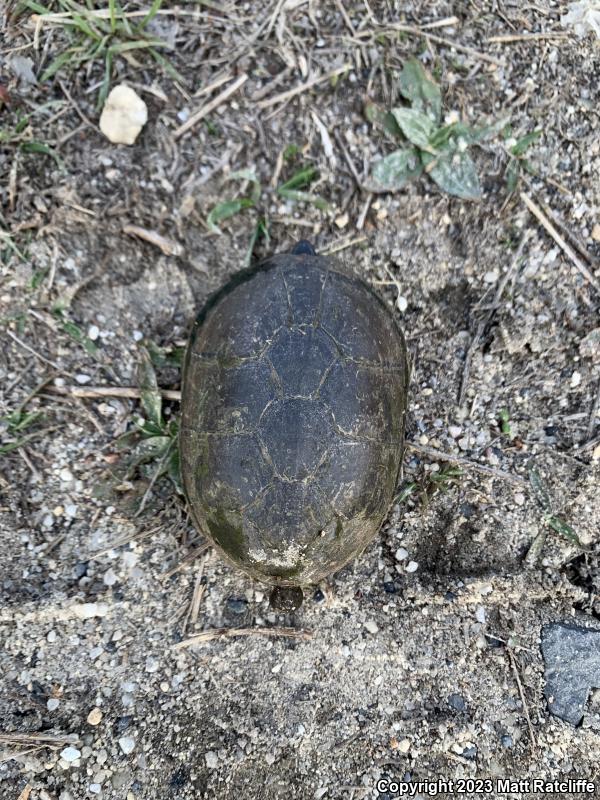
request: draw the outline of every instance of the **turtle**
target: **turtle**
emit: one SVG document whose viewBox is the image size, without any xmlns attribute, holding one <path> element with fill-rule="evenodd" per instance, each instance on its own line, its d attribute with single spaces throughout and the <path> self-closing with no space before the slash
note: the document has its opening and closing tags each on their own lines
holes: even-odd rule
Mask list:
<svg viewBox="0 0 600 800">
<path fill-rule="evenodd" d="M 275 592 L 294 607 L 301 596 L 301 588 L 316 584 L 360 554 L 377 534 L 392 504 L 402 467 L 408 384 L 408 357 L 403 333 L 386 303 L 364 280 L 332 257 L 317 254 L 312 244 L 302 239 L 290 252 L 276 254 L 254 267 L 240 271 L 205 303 L 196 319 L 188 343 L 183 367 L 180 448 L 182 483 L 193 522 L 230 563 L 262 582 L 275 586 Z"/>
</svg>

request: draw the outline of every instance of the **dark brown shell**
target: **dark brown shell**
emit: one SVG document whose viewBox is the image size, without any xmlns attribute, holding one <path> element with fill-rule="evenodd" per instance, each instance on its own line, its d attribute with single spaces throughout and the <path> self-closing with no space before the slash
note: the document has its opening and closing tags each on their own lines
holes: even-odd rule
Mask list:
<svg viewBox="0 0 600 800">
<path fill-rule="evenodd" d="M 376 534 L 391 504 L 401 467 L 407 390 L 407 358 L 403 337 L 390 311 L 365 283 L 344 273 L 332 259 L 308 254 L 275 256 L 254 270 L 240 274 L 208 303 L 197 319 L 188 347 L 184 372 L 180 448 L 184 487 L 195 523 L 236 566 L 267 582 L 283 585 L 304 585 L 316 582 L 358 555 Z"/>
</svg>

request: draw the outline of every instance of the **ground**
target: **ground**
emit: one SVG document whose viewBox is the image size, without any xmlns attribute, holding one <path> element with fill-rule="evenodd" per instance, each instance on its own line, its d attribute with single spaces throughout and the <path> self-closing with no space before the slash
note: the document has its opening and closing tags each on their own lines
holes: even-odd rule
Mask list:
<svg viewBox="0 0 600 800">
<path fill-rule="evenodd" d="M 164 4 L 143 34 L 162 39 L 173 74 L 145 48 L 114 51 L 109 81 L 131 85 L 148 105 L 148 121 L 134 146 L 111 144 L 98 129 L 98 97 L 106 73 L 103 57 L 66 61 L 53 77 L 43 73 L 71 44 L 74 2 L 50 6 L 68 16 L 41 20 L 9 3 L 0 14 L 0 197 L 2 248 L 0 387 L 4 430 L 0 462 L 1 732 L 0 799 L 43 800 L 186 798 L 387 798 L 377 780 L 476 777 L 600 779 L 600 693 L 591 692 L 582 725 L 573 727 L 550 714 L 544 696 L 543 625 L 563 620 L 598 628 L 599 330 L 600 45 L 591 32 L 580 38 L 559 23 L 564 4 L 481 3 L 289 2 Z M 381 290 L 407 334 L 412 366 L 403 491 L 376 541 L 354 563 L 309 592 L 301 609 L 280 617 L 268 607 L 268 589 L 227 566 L 192 528 L 183 501 L 165 476 L 149 484 L 153 470 L 123 477 L 118 439 L 140 415 L 136 374 L 142 344 L 165 348 L 157 379 L 164 390 L 180 389 L 177 355 L 205 298 L 243 265 L 260 218 L 266 220 L 271 241 L 259 236 L 253 257 L 287 249 L 299 238 L 311 238 L 319 252 L 335 252 Z M 510 130 L 472 150 L 484 191 L 477 203 L 449 196 L 423 175 L 396 193 L 369 194 L 362 186 L 374 161 L 394 148 L 364 117 L 364 99 L 398 106 L 397 72 L 410 56 L 418 56 L 442 87 L 443 113 L 481 125 L 509 117 Z M 263 189 L 258 204 L 220 222 L 218 234 L 206 222 L 215 204 L 251 192 L 232 172 L 256 172 Z M 320 171 L 310 190 L 330 205 L 282 198 L 274 188 L 308 165 Z M 248 79 L 188 131 L 176 137 L 180 125 L 245 73 Z M 505 181 L 515 143 L 536 130 L 515 187 Z M 168 238 L 175 255 L 123 230 L 131 224 Z M 134 397 L 74 395 L 84 387 L 131 387 Z M 530 211 L 527 199 L 555 226 L 553 236 Z M 530 489 L 531 475 L 538 475 L 549 497 Z M 179 403 L 167 397 L 164 414 L 176 418 Z M 227 637 L 222 628 L 252 629 L 248 635 Z M 277 95 L 326 76 L 289 98 Z M 215 634 L 198 644 L 186 640 L 204 630 Z"/>
</svg>

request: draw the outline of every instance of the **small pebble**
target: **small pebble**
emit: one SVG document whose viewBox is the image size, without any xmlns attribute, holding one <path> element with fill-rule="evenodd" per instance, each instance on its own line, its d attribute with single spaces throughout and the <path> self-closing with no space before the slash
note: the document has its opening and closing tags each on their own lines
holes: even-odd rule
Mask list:
<svg viewBox="0 0 600 800">
<path fill-rule="evenodd" d="M 480 606 L 476 609 L 475 616 L 477 620 L 477 621 L 483 624 L 486 622 L 486 612 L 484 606 Z"/>
<path fill-rule="evenodd" d="M 399 547 L 395 553 L 395 558 L 397 561 L 401 561 L 405 560 L 408 556 L 408 551 L 403 547 Z"/>
<path fill-rule="evenodd" d="M 412 573 L 417 571 L 419 566 L 417 562 L 411 560 L 406 566 L 406 572 Z"/>
<path fill-rule="evenodd" d="M 575 388 L 579 386 L 581 382 L 581 375 L 578 371 L 574 371 L 572 374 L 571 378 L 570 385 L 571 388 Z"/>
<path fill-rule="evenodd" d="M 460 712 L 465 710 L 466 706 L 464 698 L 460 694 L 454 693 L 448 696 L 447 701 L 449 706 L 455 710 Z"/>
<path fill-rule="evenodd" d="M 118 578 L 114 571 L 110 567 L 104 574 L 103 578 L 103 582 L 106 586 L 110 587 L 116 584 L 118 580 Z"/>
<path fill-rule="evenodd" d="M 230 597 L 227 601 L 226 606 L 227 610 L 232 613 L 237 615 L 241 615 L 246 613 L 248 607 L 247 602 L 243 599 Z"/>
<path fill-rule="evenodd" d="M 102 712 L 98 707 L 94 707 L 89 713 L 87 719 L 88 724 L 95 726 L 99 724 L 103 716 Z"/>
<path fill-rule="evenodd" d="M 408 302 L 407 300 L 404 296 L 398 295 L 396 302 L 396 306 L 401 313 L 407 312 L 406 311 L 408 307 Z"/>
<path fill-rule="evenodd" d="M 364 624 L 365 629 L 372 634 L 376 634 L 379 630 L 378 626 L 374 620 L 367 620 Z"/>
<path fill-rule="evenodd" d="M 217 754 L 213 751 L 207 751 L 205 754 L 205 758 L 206 766 L 211 769 L 215 769 L 218 765 L 218 758 Z"/>
<path fill-rule="evenodd" d="M 55 698 L 49 698 L 47 702 L 47 707 L 49 711 L 53 711 L 57 709 L 59 707 L 60 703 L 59 699 Z"/>
<path fill-rule="evenodd" d="M 47 641 L 50 643 L 54 643 L 56 640 L 57 636 L 56 631 L 52 630 L 50 631 L 49 631 L 46 637 Z"/>
<path fill-rule="evenodd" d="M 68 746 L 61 751 L 60 755 L 62 759 L 68 763 L 72 763 L 77 760 L 81 757 L 81 751 L 73 746 Z"/>
<path fill-rule="evenodd" d="M 64 468 L 60 471 L 59 476 L 61 481 L 66 482 L 71 482 L 73 479 L 73 475 L 71 471 L 67 468 Z"/>
<path fill-rule="evenodd" d="M 88 788 L 91 793 L 95 794 L 99 794 L 101 791 L 102 786 L 98 783 L 91 783 Z"/>
<path fill-rule="evenodd" d="M 92 377 L 84 373 L 77 373 L 75 376 L 75 380 L 80 384 L 86 384 L 90 382 Z"/>
<path fill-rule="evenodd" d="M 130 754 L 134 750 L 135 746 L 135 740 L 131 737 L 126 736 L 122 737 L 118 740 L 119 745 L 121 749 L 124 754 Z"/>
<path fill-rule="evenodd" d="M 100 332 L 99 328 L 95 325 L 91 325 L 88 329 L 87 335 L 90 340 L 95 341 L 99 336 Z"/>
</svg>

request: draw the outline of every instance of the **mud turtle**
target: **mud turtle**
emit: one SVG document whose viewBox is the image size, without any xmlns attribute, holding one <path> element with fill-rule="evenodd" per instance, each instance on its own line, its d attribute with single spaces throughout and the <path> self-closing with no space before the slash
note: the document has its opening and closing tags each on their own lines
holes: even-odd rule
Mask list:
<svg viewBox="0 0 600 800">
<path fill-rule="evenodd" d="M 407 358 L 403 336 L 389 310 L 369 286 L 329 257 L 318 256 L 308 242 L 299 242 L 291 253 L 275 255 L 252 270 L 241 272 L 205 304 L 197 319 L 189 341 L 184 367 L 180 448 L 183 482 L 193 520 L 231 563 L 257 578 L 277 586 L 298 586 L 316 583 L 360 553 L 377 533 L 392 501 L 401 467 L 407 390 Z"/>
</svg>

